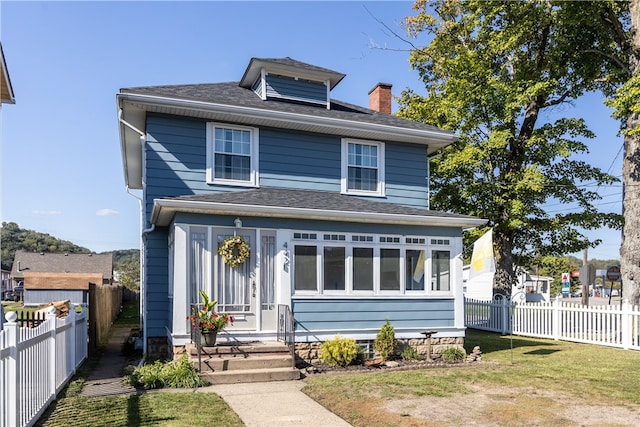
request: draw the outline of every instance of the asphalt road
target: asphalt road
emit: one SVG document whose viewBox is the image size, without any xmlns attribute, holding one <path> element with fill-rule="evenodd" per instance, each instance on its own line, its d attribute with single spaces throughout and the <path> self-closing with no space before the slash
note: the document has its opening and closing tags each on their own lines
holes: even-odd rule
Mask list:
<svg viewBox="0 0 640 427">
<path fill-rule="evenodd" d="M 591 306 L 610 305 L 608 304 L 620 306 L 620 297 L 613 296 L 610 301 L 608 297 L 589 297 L 589 305 Z M 560 300 L 562 303 L 581 304 L 582 300 L 581 297 L 571 297 L 569 298 L 561 298 Z"/>
</svg>

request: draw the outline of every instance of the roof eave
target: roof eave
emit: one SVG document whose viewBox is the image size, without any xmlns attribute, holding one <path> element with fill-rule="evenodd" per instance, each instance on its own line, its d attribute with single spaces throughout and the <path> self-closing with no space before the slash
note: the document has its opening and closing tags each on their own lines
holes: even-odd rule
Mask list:
<svg viewBox="0 0 640 427">
<path fill-rule="evenodd" d="M 253 124 L 262 123 L 269 126 L 285 128 L 292 128 L 294 125 L 303 129 L 307 126 L 311 132 L 324 131 L 328 133 L 339 134 L 349 131 L 364 134 L 363 138 L 376 139 L 385 139 L 426 145 L 429 155 L 455 141 L 458 136 L 446 131 L 405 128 L 389 125 L 362 122 L 338 118 L 313 116 L 302 114 L 235 105 L 214 103 L 124 92 L 116 94 L 118 108 L 122 113 L 124 120 L 139 129 L 145 130 L 145 113 L 154 107 L 171 108 L 173 114 L 189 115 L 205 113 L 214 121 L 216 115 L 224 115 L 226 121 L 232 120 L 240 123 Z M 125 181 L 129 188 L 142 189 L 142 153 L 138 135 L 120 120 L 120 135 Z"/>
<path fill-rule="evenodd" d="M 12 86 L 2 46 L 0 43 L 0 64 L 2 75 L 2 88 L 0 98 L 0 103 L 5 104 L 15 104 L 15 97 Z"/>
<path fill-rule="evenodd" d="M 166 226 L 170 224 L 176 213 L 180 212 L 202 214 L 231 215 L 241 215 L 247 217 L 289 218 L 302 218 L 313 220 L 384 224 L 432 226 L 439 226 L 459 228 L 479 227 L 487 223 L 486 219 L 469 217 L 427 216 L 393 214 L 355 211 L 324 210 L 305 208 L 297 208 L 277 206 L 253 205 L 213 202 L 191 201 L 168 199 L 155 199 L 151 217 L 151 223 L 157 226 Z"/>
</svg>

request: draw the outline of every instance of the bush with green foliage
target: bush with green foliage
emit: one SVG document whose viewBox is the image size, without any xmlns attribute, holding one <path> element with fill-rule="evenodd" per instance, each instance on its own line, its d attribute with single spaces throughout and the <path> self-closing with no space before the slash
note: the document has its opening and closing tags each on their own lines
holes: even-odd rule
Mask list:
<svg viewBox="0 0 640 427">
<path fill-rule="evenodd" d="M 320 352 L 320 357 L 321 361 L 331 367 L 335 367 L 339 366 L 344 367 L 351 364 L 358 359 L 360 348 L 354 339 L 340 337 L 339 335 L 332 339 L 325 341 L 322 346 Z"/>
<path fill-rule="evenodd" d="M 190 363 L 186 355 L 183 355 L 178 361 L 162 362 L 157 360 L 153 363 L 136 368 L 129 378 L 129 383 L 136 387 L 141 387 L 147 389 L 151 389 L 167 387 L 172 388 L 193 388 L 203 386 L 207 384 L 200 376 Z"/>
<path fill-rule="evenodd" d="M 388 360 L 394 353 L 396 347 L 395 334 L 394 328 L 388 319 L 386 319 L 384 324 L 381 329 L 377 335 L 375 340 L 374 347 L 376 351 L 384 361 Z"/>
<path fill-rule="evenodd" d="M 441 354 L 442 358 L 447 361 L 452 362 L 459 362 L 465 359 L 466 355 L 465 351 L 458 347 L 447 347 Z"/>
<path fill-rule="evenodd" d="M 420 360 L 420 357 L 417 351 L 414 347 L 410 346 L 405 346 L 407 347 L 404 347 L 400 354 L 401 358 L 406 361 Z"/>
</svg>

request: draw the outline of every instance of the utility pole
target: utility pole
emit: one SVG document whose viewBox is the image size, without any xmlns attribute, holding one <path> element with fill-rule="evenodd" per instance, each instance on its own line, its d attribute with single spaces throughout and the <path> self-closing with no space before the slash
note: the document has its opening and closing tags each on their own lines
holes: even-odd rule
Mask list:
<svg viewBox="0 0 640 427">
<path fill-rule="evenodd" d="M 582 291 L 581 301 L 583 306 L 589 306 L 589 292 L 591 277 L 591 271 L 590 267 L 588 263 L 588 248 L 583 249 L 583 264 L 580 273 L 580 279 Z"/>
</svg>

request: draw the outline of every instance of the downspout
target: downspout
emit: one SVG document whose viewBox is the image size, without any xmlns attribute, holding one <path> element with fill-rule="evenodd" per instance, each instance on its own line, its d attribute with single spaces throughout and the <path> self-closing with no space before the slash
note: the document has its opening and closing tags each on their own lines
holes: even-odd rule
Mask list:
<svg viewBox="0 0 640 427">
<path fill-rule="evenodd" d="M 145 268 L 145 237 L 147 233 L 152 232 L 155 228 L 155 223 L 149 228 L 144 228 L 143 220 L 144 216 L 144 197 L 146 184 L 145 157 L 146 133 L 132 125 L 122 118 L 123 111 L 120 107 L 118 114 L 119 122 L 140 135 L 140 141 L 142 153 L 142 193 L 143 197 L 139 197 L 131 192 L 127 184 L 126 189 L 127 193 L 138 200 L 140 212 L 140 222 L 139 226 L 141 231 L 140 238 L 140 247 L 141 251 L 140 256 L 140 309 L 139 326 L 143 333 L 142 339 L 143 345 L 143 357 L 141 363 L 142 364 L 147 354 L 147 334 L 146 325 L 144 321 L 145 306 L 146 280 L 144 274 Z"/>
</svg>

